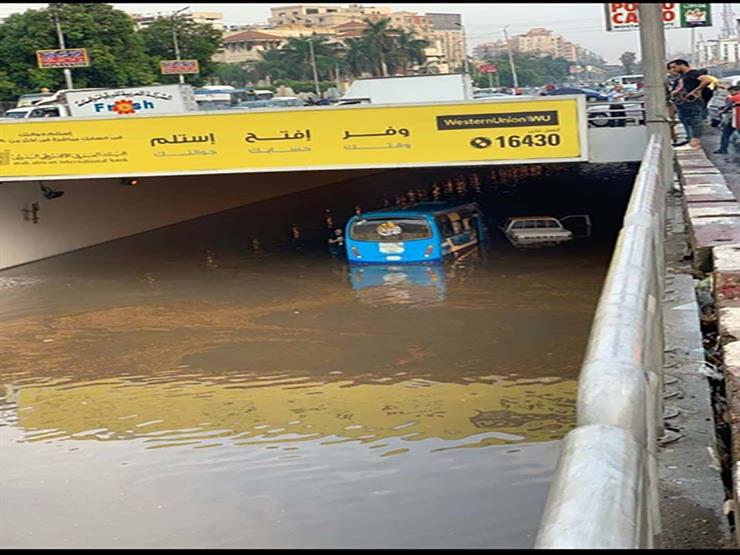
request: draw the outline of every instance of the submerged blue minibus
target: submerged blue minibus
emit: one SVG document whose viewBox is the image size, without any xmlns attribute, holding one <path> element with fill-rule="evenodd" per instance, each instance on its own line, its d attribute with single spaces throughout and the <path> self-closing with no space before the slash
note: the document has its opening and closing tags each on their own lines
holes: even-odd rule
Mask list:
<svg viewBox="0 0 740 555">
<path fill-rule="evenodd" d="M 345 234 L 345 242 L 348 260 L 352 263 L 405 263 L 437 261 L 448 255 L 454 255 L 477 245 L 485 239 L 485 229 L 482 212 L 476 203 L 456 203 L 434 201 L 418 203 L 404 208 L 379 210 L 356 215 L 348 221 Z"/>
</svg>

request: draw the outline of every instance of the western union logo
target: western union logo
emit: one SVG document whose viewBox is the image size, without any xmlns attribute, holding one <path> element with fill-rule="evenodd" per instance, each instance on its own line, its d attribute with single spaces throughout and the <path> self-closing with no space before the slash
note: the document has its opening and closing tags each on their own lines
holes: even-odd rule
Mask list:
<svg viewBox="0 0 740 555">
<path fill-rule="evenodd" d="M 441 130 L 520 127 L 536 126 L 559 125 L 558 111 L 533 111 L 531 112 L 519 112 L 492 114 L 457 115 L 437 116 L 437 129 Z"/>
</svg>

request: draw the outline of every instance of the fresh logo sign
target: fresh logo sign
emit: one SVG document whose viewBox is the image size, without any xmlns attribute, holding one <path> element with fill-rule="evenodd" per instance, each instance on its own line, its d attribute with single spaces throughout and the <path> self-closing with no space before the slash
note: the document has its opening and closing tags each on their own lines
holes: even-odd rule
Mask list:
<svg viewBox="0 0 740 555">
<path fill-rule="evenodd" d="M 127 99 L 119 100 L 111 104 L 99 103 L 92 104 L 96 113 L 109 112 L 114 112 L 120 115 L 131 115 L 143 110 L 150 110 L 155 108 L 155 104 L 147 99 L 140 102 L 137 102 Z"/>
</svg>

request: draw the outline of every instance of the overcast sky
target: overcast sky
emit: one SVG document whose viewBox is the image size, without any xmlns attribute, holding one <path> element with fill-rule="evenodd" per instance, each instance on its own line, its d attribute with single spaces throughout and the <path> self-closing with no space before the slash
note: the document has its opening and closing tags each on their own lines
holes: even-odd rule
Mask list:
<svg viewBox="0 0 740 555">
<path fill-rule="evenodd" d="M 467 33 L 468 49 L 480 43 L 503 38 L 502 25 L 510 25 L 509 34 L 522 33 L 532 27 L 545 27 L 553 30 L 572 42 L 579 44 L 602 55 L 610 63 L 618 63 L 618 57 L 623 52 L 629 50 L 640 53 L 639 36 L 637 31 L 605 32 L 603 3 L 534 3 L 530 4 L 498 3 L 469 4 L 465 3 L 404 3 L 362 2 L 367 5 L 389 6 L 394 10 L 408 10 L 422 13 L 431 12 L 461 13 Z M 211 11 L 223 13 L 225 24 L 252 24 L 266 21 L 270 14 L 270 8 L 301 3 L 297 2 L 275 3 L 238 3 L 232 4 L 179 2 L 175 3 L 112 3 L 116 7 L 128 12 L 150 13 L 168 12 L 188 6 L 193 11 Z M 690 30 L 686 29 L 666 30 L 667 48 L 669 52 L 690 52 Z M 714 26 L 695 30 L 697 38 L 701 35 L 705 38 L 717 38 L 721 24 L 722 4 L 714 3 L 712 14 Z M 0 17 L 31 8 L 41 8 L 48 5 L 39 3 L 9 3 L 0 5 Z M 740 4 L 733 3 L 735 18 L 740 17 Z M 329 4 L 333 2 L 304 2 L 315 4 Z"/>
</svg>

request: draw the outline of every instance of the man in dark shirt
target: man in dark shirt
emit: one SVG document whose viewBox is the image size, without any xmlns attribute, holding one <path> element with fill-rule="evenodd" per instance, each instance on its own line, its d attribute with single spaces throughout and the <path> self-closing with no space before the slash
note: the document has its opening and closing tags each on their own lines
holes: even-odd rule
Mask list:
<svg viewBox="0 0 740 555">
<path fill-rule="evenodd" d="M 679 75 L 677 84 L 671 92 L 671 101 L 676 108 L 679 118 L 685 126 L 690 140 L 686 148 L 697 149 L 701 147 L 705 114 L 705 108 L 702 90 L 711 83 L 711 79 L 708 75 L 702 74 L 698 71 L 691 68 L 688 62 L 682 59 L 676 59 L 668 63 L 667 67 L 670 72 Z"/>
</svg>

